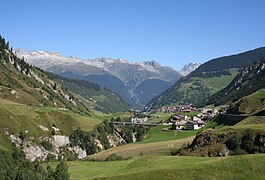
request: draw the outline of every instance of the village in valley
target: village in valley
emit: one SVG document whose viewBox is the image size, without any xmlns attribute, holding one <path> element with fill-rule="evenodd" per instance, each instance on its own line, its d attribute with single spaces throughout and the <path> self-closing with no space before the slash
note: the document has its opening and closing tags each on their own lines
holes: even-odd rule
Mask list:
<svg viewBox="0 0 265 180">
<path fill-rule="evenodd" d="M 163 125 L 168 127 L 170 128 L 164 128 L 164 129 L 173 131 L 176 130 L 197 130 L 203 128 L 206 123 L 208 122 L 220 113 L 222 113 L 222 114 L 226 112 L 227 106 L 213 107 L 209 107 L 201 108 L 199 109 L 191 105 L 184 105 L 180 106 L 164 106 L 158 109 L 157 110 L 154 114 L 158 118 L 164 117 L 164 119 L 163 119 L 158 122 L 151 124 L 150 124 L 150 120 L 154 116 L 151 116 L 147 114 L 143 114 L 135 113 L 135 115 L 130 119 L 130 123 L 132 124 L 145 125 Z"/>
</svg>

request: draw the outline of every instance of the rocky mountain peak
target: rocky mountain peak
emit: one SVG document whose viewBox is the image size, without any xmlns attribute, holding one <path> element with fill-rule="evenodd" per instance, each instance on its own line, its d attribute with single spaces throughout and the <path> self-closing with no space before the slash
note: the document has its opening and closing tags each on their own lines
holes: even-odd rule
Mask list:
<svg viewBox="0 0 265 180">
<path fill-rule="evenodd" d="M 153 60 L 149 61 L 146 61 L 142 63 L 145 65 L 150 66 L 156 68 L 161 67 L 161 65 L 157 62 Z"/>
<path fill-rule="evenodd" d="M 197 69 L 202 63 L 190 62 L 184 66 L 181 70 L 182 71 L 179 71 L 181 75 L 186 76 L 192 72 L 193 71 Z"/>
</svg>

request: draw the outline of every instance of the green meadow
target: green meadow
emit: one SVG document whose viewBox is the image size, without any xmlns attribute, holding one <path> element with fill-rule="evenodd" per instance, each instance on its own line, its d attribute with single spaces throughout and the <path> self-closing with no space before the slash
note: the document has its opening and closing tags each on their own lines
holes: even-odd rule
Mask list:
<svg viewBox="0 0 265 180">
<path fill-rule="evenodd" d="M 222 157 L 206 157 L 174 156 L 149 156 L 135 157 L 129 160 L 101 162 L 79 161 L 67 162 L 69 169 L 71 179 L 123 179 L 129 180 L 155 179 L 221 179 L 236 179 L 240 180 L 265 179 L 265 154 L 258 154 L 256 155 L 246 155 Z M 52 163 L 53 167 L 58 163 Z"/>
</svg>

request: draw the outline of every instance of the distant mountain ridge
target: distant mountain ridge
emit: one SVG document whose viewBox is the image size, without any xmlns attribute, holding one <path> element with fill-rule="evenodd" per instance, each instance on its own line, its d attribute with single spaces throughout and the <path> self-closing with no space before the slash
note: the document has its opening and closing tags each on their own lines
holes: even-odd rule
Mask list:
<svg viewBox="0 0 265 180">
<path fill-rule="evenodd" d="M 31 52 L 21 49 L 15 49 L 15 53 L 21 58 L 24 57 L 25 61 L 46 71 L 67 77 L 90 81 L 105 87 L 120 95 L 125 101 L 133 107 L 139 109 L 143 108 L 146 101 L 149 101 L 157 95 L 157 93 L 162 93 L 165 89 L 165 87 L 160 88 L 156 83 L 160 83 L 157 81 L 152 81 L 148 86 L 156 92 L 148 91 L 148 93 L 153 94 L 146 100 L 142 101 L 142 97 L 138 97 L 139 92 L 134 92 L 140 84 L 145 83 L 145 80 L 150 79 L 158 79 L 169 83 L 166 89 L 170 87 L 170 85 L 177 81 L 182 76 L 177 71 L 169 67 L 162 66 L 158 63 L 154 61 L 138 62 L 132 62 L 122 59 L 100 58 L 89 60 L 83 60 L 72 56 L 68 57 L 64 57 L 55 52 L 39 51 L 31 51 Z"/>
<path fill-rule="evenodd" d="M 195 70 L 201 65 L 203 64 L 201 63 L 190 62 L 184 66 L 179 72 L 182 76 L 186 76 Z"/>
</svg>

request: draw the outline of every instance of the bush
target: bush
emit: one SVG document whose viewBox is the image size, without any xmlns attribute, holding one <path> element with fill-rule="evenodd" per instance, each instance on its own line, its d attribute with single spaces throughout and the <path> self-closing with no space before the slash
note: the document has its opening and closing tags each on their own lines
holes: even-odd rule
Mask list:
<svg viewBox="0 0 265 180">
<path fill-rule="evenodd" d="M 241 147 L 243 147 L 241 148 L 247 151 L 247 152 L 252 153 L 253 149 L 253 141 L 249 140 L 243 140 L 242 143 Z"/>
<path fill-rule="evenodd" d="M 106 161 L 119 161 L 125 159 L 121 156 L 116 155 L 118 154 L 111 154 L 110 156 L 106 158 Z"/>
<path fill-rule="evenodd" d="M 239 149 L 240 148 L 241 142 L 239 137 L 234 136 L 232 137 L 226 142 L 226 147 L 227 145 L 228 149 L 234 151 L 232 150 Z"/>
<path fill-rule="evenodd" d="M 241 148 L 245 150 L 250 153 L 253 153 L 254 141 L 255 135 L 255 131 L 251 130 L 247 130 L 244 134 L 243 138 L 242 136 L 242 141 Z"/>
<path fill-rule="evenodd" d="M 45 140 L 40 143 L 47 151 L 53 150 L 52 149 L 52 144 L 48 141 Z"/>
<path fill-rule="evenodd" d="M 55 170 L 54 169 L 53 178 L 56 180 L 69 180 L 70 178 L 68 171 L 68 167 L 65 161 L 61 161 L 57 166 Z"/>
</svg>

